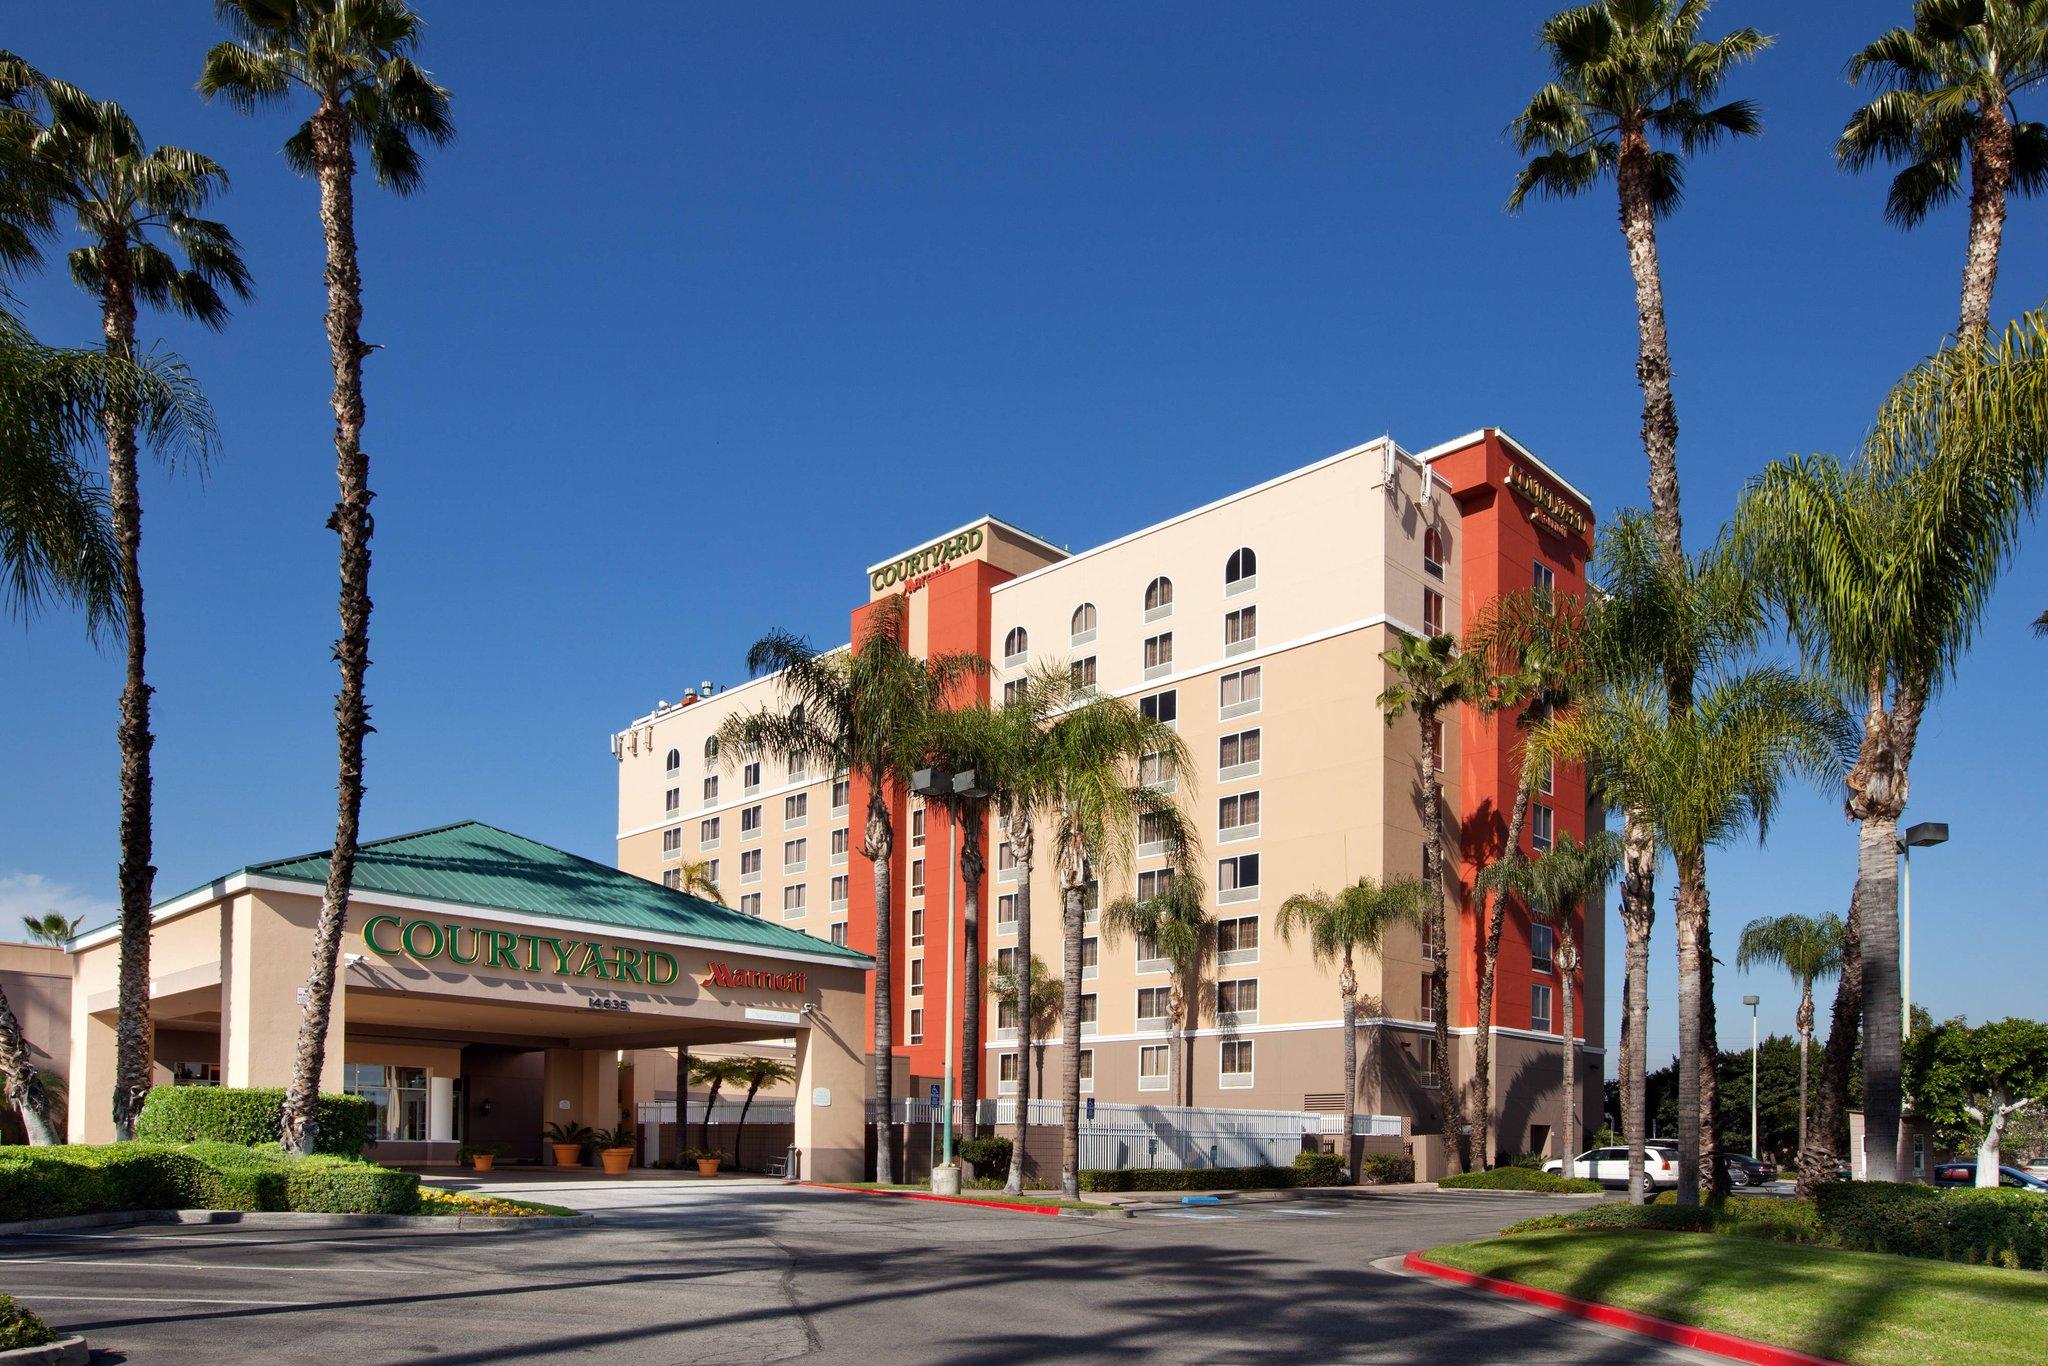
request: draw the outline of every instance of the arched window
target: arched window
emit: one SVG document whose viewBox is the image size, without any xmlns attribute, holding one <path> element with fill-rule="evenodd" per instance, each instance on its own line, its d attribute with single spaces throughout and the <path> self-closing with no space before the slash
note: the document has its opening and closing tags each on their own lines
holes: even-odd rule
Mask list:
<svg viewBox="0 0 2048 1366">
<path fill-rule="evenodd" d="M 1094 639 L 1097 629 L 1097 609 L 1093 603 L 1084 603 L 1075 610 L 1071 620 L 1070 637 L 1071 643 L 1077 645 L 1086 643 Z"/>
<path fill-rule="evenodd" d="M 1422 546 L 1423 567 L 1426 573 L 1433 577 L 1440 579 L 1444 578 L 1445 550 L 1445 540 L 1441 532 L 1434 526 L 1425 530 Z"/>
<path fill-rule="evenodd" d="M 1255 552 L 1248 546 L 1235 551 L 1227 558 L 1225 579 L 1226 593 L 1247 591 L 1256 584 L 1257 561 Z"/>
<path fill-rule="evenodd" d="M 703 750 L 704 758 L 707 764 L 715 763 L 718 759 L 720 751 L 720 744 L 718 736 L 712 735 L 705 740 Z"/>
<path fill-rule="evenodd" d="M 667 774 L 672 776 L 678 772 L 680 767 L 680 753 L 678 749 L 672 748 L 667 751 L 665 759 L 665 769 Z"/>
<path fill-rule="evenodd" d="M 1028 652 L 1028 632 L 1020 626 L 1011 629 L 1006 635 L 1004 649 L 1005 663 L 1020 661 Z"/>
<path fill-rule="evenodd" d="M 1155 620 L 1171 613 L 1174 595 L 1172 581 L 1168 577 L 1160 576 L 1152 580 L 1145 591 L 1144 604 L 1147 621 Z"/>
</svg>

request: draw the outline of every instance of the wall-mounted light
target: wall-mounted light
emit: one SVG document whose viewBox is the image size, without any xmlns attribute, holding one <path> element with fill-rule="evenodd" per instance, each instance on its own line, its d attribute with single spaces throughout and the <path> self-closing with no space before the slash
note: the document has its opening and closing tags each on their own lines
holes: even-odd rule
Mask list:
<svg viewBox="0 0 2048 1366">
<path fill-rule="evenodd" d="M 492 1102 L 487 1097 L 480 1102 L 478 1113 L 480 1117 L 489 1117 L 492 1111 Z"/>
</svg>

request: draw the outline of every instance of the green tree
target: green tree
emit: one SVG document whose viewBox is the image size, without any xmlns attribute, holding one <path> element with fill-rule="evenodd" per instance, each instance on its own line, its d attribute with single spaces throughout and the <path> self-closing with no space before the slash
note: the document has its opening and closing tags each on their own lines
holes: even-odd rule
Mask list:
<svg viewBox="0 0 2048 1366">
<path fill-rule="evenodd" d="M 1368 876 L 1332 895 L 1320 890 L 1292 895 L 1283 902 L 1277 915 L 1277 930 L 1290 944 L 1298 932 L 1305 938 L 1315 960 L 1324 966 L 1337 965 L 1343 1034 L 1344 1104 L 1343 1131 L 1348 1178 L 1354 1185 L 1358 1179 L 1358 1152 L 1354 1140 L 1359 1079 L 1356 1040 L 1358 988 L 1355 957 L 1380 955 L 1389 932 L 1397 925 L 1418 926 L 1430 902 L 1430 888 L 1421 880 L 1399 879 L 1382 883 Z"/>
<path fill-rule="evenodd" d="M 83 918 L 68 918 L 53 910 L 41 916 L 23 917 L 24 927 L 31 941 L 61 948 L 77 936 Z"/>
<path fill-rule="evenodd" d="M 890 1129 L 893 1104 L 894 983 L 892 969 L 894 908 L 891 880 L 894 832 L 890 801 L 923 757 L 933 716 L 946 705 L 960 681 L 987 670 L 986 660 L 967 654 L 944 654 L 922 660 L 907 649 L 903 598 L 894 596 L 878 601 L 869 611 L 853 649 L 819 653 L 802 637 L 774 631 L 753 644 L 747 658 L 751 675 L 776 674 L 781 710 L 766 708 L 730 716 L 720 730 L 721 747 L 729 756 L 762 753 L 782 760 L 803 759 L 813 771 L 851 774 L 868 793 L 861 855 L 871 862 L 876 913 L 873 1066 L 878 1181 L 893 1181 Z"/>
<path fill-rule="evenodd" d="M 703 898 L 721 906 L 727 905 L 712 873 L 712 860 L 689 861 L 685 859 L 676 870 L 678 879 L 676 889 L 689 895 Z"/>
<path fill-rule="evenodd" d="M 747 1092 L 736 1127 L 733 1155 L 733 1165 L 736 1170 L 741 1166 L 741 1147 L 748 1116 L 757 1094 L 763 1087 L 795 1083 L 797 1072 L 791 1064 L 779 1059 L 761 1056 L 749 1056 L 737 1060 L 739 1068 L 735 1083 L 744 1082 Z"/>
<path fill-rule="evenodd" d="M 1037 1070 L 1037 1091 L 1044 1092 L 1043 1069 L 1048 1040 L 1060 1021 L 1065 997 L 1063 982 L 1035 955 L 1019 955 L 1017 971 L 998 966 L 990 972 L 987 989 L 991 1000 L 1014 1007 L 1020 1046 L 1017 1105 L 1026 1107 L 1032 1092 L 1026 1062 Z M 1014 1156 L 1023 1144 L 1024 1121 L 1020 1118 L 1013 1146 L 1013 1166 L 1022 1162 Z"/>
<path fill-rule="evenodd" d="M 362 280 L 357 246 L 354 195 L 359 147 L 380 184 L 403 196 L 422 182 L 421 142 L 440 146 L 453 138 L 448 95 L 415 60 L 421 22 L 405 0 L 215 0 L 215 12 L 234 37 L 207 52 L 199 82 L 200 93 L 244 112 L 305 96 L 314 108 L 285 141 L 286 163 L 317 181 L 326 260 L 326 334 L 331 358 L 338 501 L 327 523 L 339 538 L 339 638 L 334 651 L 342 682 L 335 706 L 338 760 L 336 832 L 313 950 L 293 1072 L 282 1113 L 283 1142 L 291 1152 L 310 1153 L 316 1141 L 316 1103 L 337 966 L 358 846 L 365 737 L 371 730 L 364 683 L 369 660 L 371 538 L 374 530 L 369 460 L 361 441 L 366 418 L 362 363 L 373 349 L 362 341 Z"/>
<path fill-rule="evenodd" d="M 1917 1114 L 1934 1122 L 1949 1142 L 1976 1144 L 1976 1185 L 1980 1188 L 1998 1187 L 2003 1135 L 2010 1120 L 2032 1106 L 2048 1103 L 2048 1024 L 2011 1017 L 1972 1028 L 1959 1018 L 1913 1034 L 1906 1048 L 1906 1081 Z"/>
<path fill-rule="evenodd" d="M 1742 932 L 1737 953 L 1737 967 L 1745 971 L 1762 966 L 1779 966 L 1800 985 L 1800 1001 L 1796 1015 L 1799 1049 L 1798 1151 L 1803 1152 L 1807 1145 L 1809 1054 L 1814 1022 L 1813 988 L 1816 980 L 1841 972 L 1844 922 L 1832 913 L 1812 916 L 1790 913 L 1751 921 Z"/>
<path fill-rule="evenodd" d="M 1567 1158 L 1577 1153 L 1585 1131 L 1578 1114 L 1574 986 L 1581 965 L 1576 927 L 1582 912 L 1598 913 L 1597 901 L 1620 865 L 1625 850 L 1622 838 L 1609 830 L 1597 830 L 1582 844 L 1568 831 L 1559 832 L 1550 850 L 1530 861 L 1517 854 L 1497 862 L 1480 875 L 1481 884 L 1501 898 L 1510 893 L 1519 896 L 1531 914 L 1553 928 L 1557 942 L 1554 956 L 1558 972 L 1562 1013 L 1561 1149 Z"/>
<path fill-rule="evenodd" d="M 1430 950 L 1429 993 L 1439 1085 L 1447 1097 L 1457 1097 L 1451 1065 L 1448 971 L 1451 952 L 1444 907 L 1450 876 L 1445 855 L 1442 773 L 1447 760 L 1443 744 L 1449 711 L 1473 695 L 1472 671 L 1460 664 L 1456 640 L 1446 633 L 1426 638 L 1403 633 L 1394 648 L 1382 654 L 1389 680 L 1377 700 L 1389 727 L 1413 713 L 1419 729 L 1417 804 L 1423 830 L 1423 883 L 1434 893 L 1424 911 L 1422 936 Z M 1443 1126 L 1454 1158 L 1462 1168 L 1471 1163 L 1466 1143 L 1453 1117 L 1458 1107 L 1454 1098 L 1443 1105 Z"/>
<path fill-rule="evenodd" d="M 1511 128 L 1519 154 L 1534 155 L 1519 173 L 1507 206 L 1516 213 L 1531 195 L 1574 198 L 1613 176 L 1635 293 L 1639 333 L 1637 374 L 1644 396 L 1642 436 L 1650 471 L 1649 492 L 1658 537 L 1668 564 L 1683 558 L 1676 453 L 1678 422 L 1674 399 L 1655 222 L 1676 208 L 1682 196 L 1684 161 L 1727 137 L 1755 136 L 1762 126 L 1756 105 L 1746 100 L 1712 104 L 1731 70 L 1769 47 L 1771 39 L 1749 27 L 1713 41 L 1698 36 L 1710 6 L 1707 0 L 1603 0 L 1563 11 L 1544 22 L 1538 38 L 1551 63 L 1554 79 L 1537 91 Z"/>
<path fill-rule="evenodd" d="M 1157 894 L 1140 901 L 1134 896 L 1119 897 L 1104 910 L 1101 924 L 1110 943 L 1128 934 L 1141 945 L 1139 958 L 1159 958 L 1168 964 L 1170 986 L 1168 1006 L 1171 1093 L 1175 1104 L 1192 1105 L 1192 1057 L 1189 1037 L 1205 987 L 1208 970 L 1216 958 L 1216 922 L 1205 906 L 1205 890 L 1198 876 L 1160 870 L 1166 886 Z"/>
<path fill-rule="evenodd" d="M 2048 79 L 2048 4 L 2041 0 L 1915 0 L 1912 27 L 1894 27 L 1857 53 L 1848 64 L 1849 78 L 1881 92 L 1849 118 L 1836 147 L 1840 164 L 1856 172 L 1882 162 L 1899 165 L 1888 194 L 1886 219 L 1908 229 L 1962 193 L 1967 166 L 1969 227 L 1957 337 L 1967 344 L 1980 345 L 1986 336 L 2009 196 L 2038 194 L 2048 183 L 2048 126 L 2019 118 L 2015 98 Z"/>
<path fill-rule="evenodd" d="M 94 100 L 67 83 L 45 79 L 41 86 L 50 116 L 28 148 L 54 204 L 73 217 L 84 243 L 69 254 L 70 274 L 100 304 L 105 355 L 129 367 L 138 359 L 138 311 L 143 304 L 220 328 L 229 314 L 224 292 L 247 298 L 250 281 L 232 233 L 197 212 L 227 184 L 224 170 L 204 155 L 168 145 L 149 147 L 126 111 L 112 102 Z M 140 560 L 142 517 L 138 463 L 143 421 L 134 397 L 119 387 L 110 389 L 102 416 L 112 528 L 118 560 L 117 587 L 125 646 L 125 681 L 120 704 L 119 884 L 121 929 L 113 1118 L 117 1138 L 129 1139 L 151 1080 L 154 1051 L 149 1005 L 150 907 L 153 900 L 151 694 L 146 667 L 146 622 Z"/>
<path fill-rule="evenodd" d="M 747 1083 L 749 1076 L 748 1059 L 734 1057 L 708 1057 L 693 1060 L 690 1065 L 690 1080 L 709 1088 L 700 1130 L 700 1147 L 707 1151 L 711 1150 L 709 1130 L 720 1091 L 727 1085 L 737 1086 Z M 682 1131 L 680 1120 L 681 1109 L 679 1103 L 679 1142 Z"/>
</svg>

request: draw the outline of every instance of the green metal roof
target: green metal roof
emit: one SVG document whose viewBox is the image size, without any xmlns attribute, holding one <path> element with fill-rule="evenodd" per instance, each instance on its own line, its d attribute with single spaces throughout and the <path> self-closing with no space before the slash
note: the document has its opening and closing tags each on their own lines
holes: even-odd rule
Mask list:
<svg viewBox="0 0 2048 1366">
<path fill-rule="evenodd" d="M 584 922 L 626 931 L 647 931 L 716 940 L 754 951 L 791 951 L 842 959 L 850 966 L 872 964 L 866 955 L 477 821 L 468 821 L 360 844 L 351 885 L 360 890 Z M 329 871 L 329 851 L 246 866 L 248 874 L 324 885 Z"/>
</svg>

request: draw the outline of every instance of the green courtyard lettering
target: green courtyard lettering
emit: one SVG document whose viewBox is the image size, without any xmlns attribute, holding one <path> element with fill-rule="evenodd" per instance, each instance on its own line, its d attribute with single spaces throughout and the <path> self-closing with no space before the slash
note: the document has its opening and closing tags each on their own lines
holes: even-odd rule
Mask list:
<svg viewBox="0 0 2048 1366">
<path fill-rule="evenodd" d="M 593 942 L 585 945 L 585 955 L 575 974 L 580 977 L 594 975 L 603 980 L 612 980 L 613 974 L 607 970 L 607 964 L 599 946 Z"/>
<path fill-rule="evenodd" d="M 986 533 L 979 527 L 950 537 L 907 555 L 871 573 L 871 588 L 877 592 L 941 567 L 983 546 Z"/>
<path fill-rule="evenodd" d="M 453 962 L 466 965 L 477 961 L 483 935 L 482 931 L 471 929 L 472 943 L 471 951 L 465 956 L 458 949 L 459 936 L 465 928 L 449 922 L 445 927 L 446 939 L 446 957 Z"/>
<path fill-rule="evenodd" d="M 380 914 L 365 920 L 362 933 L 367 947 L 378 956 L 388 958 L 408 957 L 423 962 L 439 959 L 455 964 L 529 971 L 661 987 L 674 985 L 681 978 L 679 960 L 670 952 L 626 946 L 607 946 L 595 941 L 511 933 L 425 919 L 405 920 L 396 915 Z M 751 976 L 766 988 L 802 991 L 803 976 L 799 973 L 776 974 L 755 971 Z M 463 934 L 470 936 L 465 952 Z"/>
</svg>

